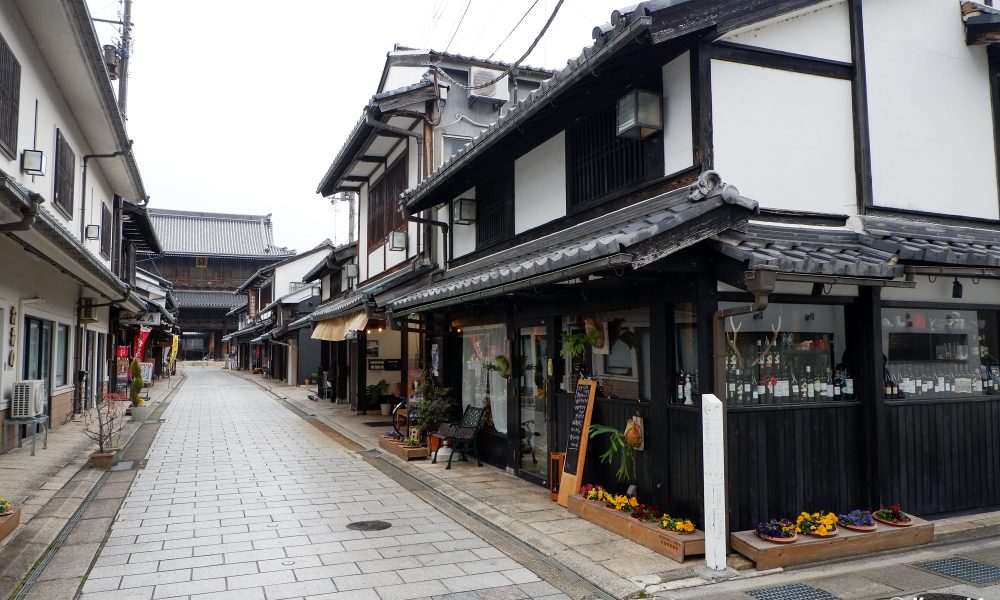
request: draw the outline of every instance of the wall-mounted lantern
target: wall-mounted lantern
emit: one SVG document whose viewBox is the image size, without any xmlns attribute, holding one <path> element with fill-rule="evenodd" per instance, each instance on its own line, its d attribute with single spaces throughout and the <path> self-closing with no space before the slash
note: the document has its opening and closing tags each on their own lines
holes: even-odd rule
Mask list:
<svg viewBox="0 0 1000 600">
<path fill-rule="evenodd" d="M 96 240 L 100 239 L 100 226 L 95 224 L 86 225 L 85 230 L 85 236 L 87 240 Z"/>
<path fill-rule="evenodd" d="M 344 270 L 346 277 L 351 280 L 359 278 L 359 268 L 358 264 L 354 263 L 349 263 L 345 265 Z"/>
<path fill-rule="evenodd" d="M 389 237 L 389 251 L 402 251 L 406 250 L 407 239 L 407 235 L 405 231 L 391 231 Z"/>
<path fill-rule="evenodd" d="M 460 225 L 471 225 L 475 223 L 476 219 L 476 204 L 474 199 L 466 198 L 460 198 L 454 201 L 453 210 L 453 223 Z"/>
<path fill-rule="evenodd" d="M 46 159 L 43 150 L 30 150 L 26 149 L 22 151 L 21 162 L 21 170 L 26 174 L 36 176 L 45 176 Z"/>
<path fill-rule="evenodd" d="M 646 90 L 634 89 L 618 100 L 617 107 L 617 136 L 639 139 L 643 139 L 661 130 L 663 126 L 663 118 L 660 95 Z"/>
</svg>

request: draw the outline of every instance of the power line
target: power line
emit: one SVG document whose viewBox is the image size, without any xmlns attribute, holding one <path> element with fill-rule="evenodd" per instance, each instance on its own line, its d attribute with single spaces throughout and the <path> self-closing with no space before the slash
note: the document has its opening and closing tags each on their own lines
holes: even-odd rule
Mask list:
<svg viewBox="0 0 1000 600">
<path fill-rule="evenodd" d="M 449 75 L 436 64 L 430 65 L 435 71 L 458 87 L 465 90 L 476 90 L 485 88 L 491 86 L 510 74 L 514 69 L 518 68 L 523 61 L 528 57 L 541 40 L 556 16 L 565 0 L 559 0 L 552 13 L 541 30 L 527 50 L 512 64 L 495 78 L 490 81 L 477 85 L 467 85 L 458 81 Z"/>
<path fill-rule="evenodd" d="M 448 43 L 445 48 L 446 53 L 449 49 L 451 44 L 454 40 L 460 28 L 471 5 L 472 0 L 468 0 L 467 4 L 455 29 Z"/>
<path fill-rule="evenodd" d="M 487 59 L 488 60 L 492 59 L 493 57 L 521 24 L 528 15 L 534 8 L 538 4 L 539 0 L 535 0 L 527 10 L 521 17 L 507 35 L 490 55 Z"/>
</svg>

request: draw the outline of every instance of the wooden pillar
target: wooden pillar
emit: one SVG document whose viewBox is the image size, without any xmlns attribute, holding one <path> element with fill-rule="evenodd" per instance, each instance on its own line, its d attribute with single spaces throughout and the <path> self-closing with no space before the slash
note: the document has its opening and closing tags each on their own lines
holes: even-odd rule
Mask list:
<svg viewBox="0 0 1000 600">
<path fill-rule="evenodd" d="M 887 412 L 883 388 L 884 352 L 881 333 L 881 288 L 859 287 L 859 294 L 855 307 L 857 327 L 855 390 L 858 399 L 862 402 L 865 419 L 865 469 L 866 496 L 870 506 L 880 506 L 882 488 L 890 483 L 886 461 L 888 457 Z"/>
</svg>

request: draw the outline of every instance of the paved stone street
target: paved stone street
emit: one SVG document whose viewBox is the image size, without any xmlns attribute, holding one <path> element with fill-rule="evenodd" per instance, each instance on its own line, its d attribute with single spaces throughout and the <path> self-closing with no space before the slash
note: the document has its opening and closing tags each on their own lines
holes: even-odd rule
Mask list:
<svg viewBox="0 0 1000 600">
<path fill-rule="evenodd" d="M 345 450 L 250 382 L 213 369 L 188 371 L 188 379 L 170 405 L 143 470 L 139 472 L 83 588 L 83 599 L 156 598 L 271 600 L 296 598 L 401 600 L 412 598 L 567 598 L 557 588 L 401 486 L 353 452 Z M 386 520 L 392 527 L 379 531 L 349 530 L 350 522 Z"/>
</svg>

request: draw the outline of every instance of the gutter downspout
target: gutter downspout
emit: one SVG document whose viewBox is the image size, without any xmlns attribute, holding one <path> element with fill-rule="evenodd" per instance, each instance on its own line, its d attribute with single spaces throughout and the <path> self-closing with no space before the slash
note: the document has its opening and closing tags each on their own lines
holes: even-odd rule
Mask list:
<svg viewBox="0 0 1000 600">
<path fill-rule="evenodd" d="M 22 208 L 22 216 L 21 220 L 17 222 L 4 224 L 0 225 L 0 233 L 19 231 L 24 231 L 30 229 L 34 222 L 38 211 L 38 207 L 40 203 L 40 195 L 34 193 L 31 195 L 32 205 Z"/>
<path fill-rule="evenodd" d="M 106 154 L 91 154 L 83 155 L 82 160 L 83 165 L 82 176 L 81 208 L 80 209 L 80 242 L 85 245 L 86 209 L 86 205 L 88 162 L 91 159 L 116 158 L 131 151 L 132 145 L 132 140 L 129 140 L 128 144 L 125 149 L 118 150 L 112 153 Z"/>
</svg>

